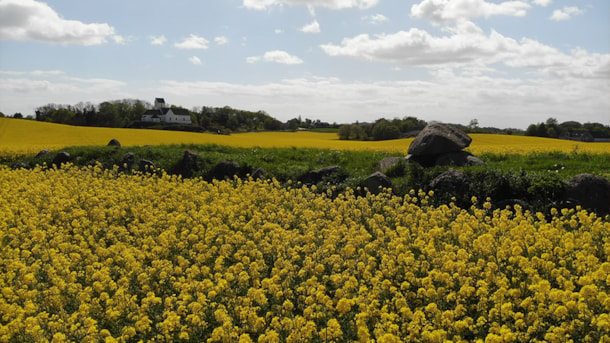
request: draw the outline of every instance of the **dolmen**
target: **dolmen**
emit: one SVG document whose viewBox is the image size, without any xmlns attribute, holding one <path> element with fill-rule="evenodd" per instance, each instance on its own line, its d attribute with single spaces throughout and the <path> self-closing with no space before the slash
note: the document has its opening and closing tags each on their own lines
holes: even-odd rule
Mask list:
<svg viewBox="0 0 610 343">
<path fill-rule="evenodd" d="M 431 123 L 424 128 L 414 139 L 408 149 L 407 162 L 416 162 L 424 167 L 443 166 L 481 166 L 486 164 L 483 161 L 470 153 L 463 150 L 471 144 L 472 138 L 456 127 L 448 124 L 438 123 Z"/>
</svg>

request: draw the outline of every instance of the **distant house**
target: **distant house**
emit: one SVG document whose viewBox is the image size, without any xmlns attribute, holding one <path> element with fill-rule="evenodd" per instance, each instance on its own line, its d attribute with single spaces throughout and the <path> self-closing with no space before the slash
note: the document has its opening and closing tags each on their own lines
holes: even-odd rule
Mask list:
<svg viewBox="0 0 610 343">
<path fill-rule="evenodd" d="M 594 142 L 595 140 L 591 133 L 589 131 L 579 130 L 567 130 L 569 131 L 564 131 L 560 134 L 558 138 L 568 140 L 586 142 Z"/>
<path fill-rule="evenodd" d="M 192 123 L 189 111 L 185 109 L 179 108 L 173 108 L 167 107 L 164 98 L 155 98 L 155 108 L 146 111 L 141 117 L 141 121 L 146 122 L 162 123 L 181 124 L 185 124 L 189 125 Z"/>
</svg>

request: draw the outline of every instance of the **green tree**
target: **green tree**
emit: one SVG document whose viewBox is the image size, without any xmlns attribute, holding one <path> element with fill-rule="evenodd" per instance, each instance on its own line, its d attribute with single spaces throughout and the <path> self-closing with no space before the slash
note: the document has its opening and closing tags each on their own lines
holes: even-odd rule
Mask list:
<svg viewBox="0 0 610 343">
<path fill-rule="evenodd" d="M 479 127 L 479 123 L 477 119 L 472 119 L 469 124 L 468 127 L 470 130 L 474 130 L 478 128 Z"/>
<path fill-rule="evenodd" d="M 525 133 L 526 136 L 536 136 L 537 134 L 537 130 L 538 126 L 535 124 L 530 124 L 527 129 Z"/>
<path fill-rule="evenodd" d="M 367 135 L 365 131 L 362 126 L 357 124 L 354 124 L 350 126 L 350 130 L 349 139 L 354 140 L 365 140 L 367 139 Z"/>
<path fill-rule="evenodd" d="M 396 139 L 400 137 L 400 130 L 385 119 L 382 119 L 377 122 L 374 127 L 372 133 L 373 139 L 378 140 L 385 140 Z"/>
<path fill-rule="evenodd" d="M 558 124 L 558 122 L 556 118 L 553 118 L 551 117 L 546 120 L 546 126 L 557 126 Z"/>
<path fill-rule="evenodd" d="M 350 125 L 344 124 L 345 125 L 341 125 L 338 130 L 338 135 L 340 140 L 348 140 L 350 136 L 351 129 Z"/>
<path fill-rule="evenodd" d="M 70 122 L 73 118 L 76 115 L 72 111 L 66 108 L 59 108 L 49 113 L 46 119 L 44 120 L 49 121 L 55 123 L 61 123 L 66 124 Z"/>
</svg>

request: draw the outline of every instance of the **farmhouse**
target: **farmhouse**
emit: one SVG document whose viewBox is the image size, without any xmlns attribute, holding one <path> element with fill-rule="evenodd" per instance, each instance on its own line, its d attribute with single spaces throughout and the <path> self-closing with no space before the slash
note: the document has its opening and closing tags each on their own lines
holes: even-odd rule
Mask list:
<svg viewBox="0 0 610 343">
<path fill-rule="evenodd" d="M 146 122 L 165 123 L 184 124 L 191 125 L 191 119 L 189 111 L 185 109 L 179 108 L 173 108 L 167 107 L 164 98 L 156 98 L 155 100 L 154 109 L 147 110 L 141 117 L 141 121 Z"/>
</svg>

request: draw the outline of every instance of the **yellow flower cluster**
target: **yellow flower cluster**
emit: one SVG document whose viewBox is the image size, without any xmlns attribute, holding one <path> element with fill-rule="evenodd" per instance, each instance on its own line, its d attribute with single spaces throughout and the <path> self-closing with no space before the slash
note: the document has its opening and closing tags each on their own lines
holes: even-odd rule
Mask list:
<svg viewBox="0 0 610 343">
<path fill-rule="evenodd" d="M 302 132 L 256 132 L 227 135 L 205 134 L 174 131 L 88 127 L 80 127 L 8 118 L 0 118 L 0 136 L 2 143 L 0 147 L 0 157 L 11 158 L 24 155 L 34 155 L 43 149 L 56 150 L 70 146 L 96 146 L 105 145 L 114 137 L 124 146 L 182 144 L 215 144 L 236 147 L 259 147 L 266 148 L 299 147 L 342 150 L 364 150 L 401 153 L 405 154 L 413 138 L 384 141 L 355 141 L 339 140 L 336 133 Z M 610 149 L 610 143 L 587 143 L 545 138 L 488 134 L 472 134 L 473 142 L 468 149 L 475 154 L 492 153 L 525 154 L 533 152 L 541 152 L 558 151 L 568 153 L 574 151 L 590 153 L 607 153 Z"/>
<path fill-rule="evenodd" d="M 556 211 L 552 219 L 515 210 L 489 211 L 488 204 L 464 210 L 451 205 L 436 207 L 428 205 L 430 194 L 412 193 L 402 198 L 384 194 L 358 197 L 349 191 L 335 198 L 300 187 L 284 188 L 276 182 L 230 181 L 207 183 L 201 180 L 123 174 L 95 167 L 83 169 L 18 170 L 0 169 L 0 342 L 19 341 L 134 342 L 145 341 L 240 342 L 399 342 L 403 341 L 434 342 L 610 342 L 610 223 L 584 211 Z"/>
</svg>

